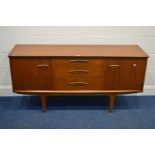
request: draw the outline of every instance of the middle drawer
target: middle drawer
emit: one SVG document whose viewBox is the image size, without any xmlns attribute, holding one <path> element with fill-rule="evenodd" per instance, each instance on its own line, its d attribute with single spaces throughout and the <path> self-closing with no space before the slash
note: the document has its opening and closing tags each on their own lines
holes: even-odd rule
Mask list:
<svg viewBox="0 0 155 155">
<path fill-rule="evenodd" d="M 103 77 L 104 71 L 104 61 L 100 59 L 99 60 L 91 59 L 55 59 L 53 62 L 54 69 L 53 70 L 54 74 L 53 72 L 54 77 Z"/>
</svg>

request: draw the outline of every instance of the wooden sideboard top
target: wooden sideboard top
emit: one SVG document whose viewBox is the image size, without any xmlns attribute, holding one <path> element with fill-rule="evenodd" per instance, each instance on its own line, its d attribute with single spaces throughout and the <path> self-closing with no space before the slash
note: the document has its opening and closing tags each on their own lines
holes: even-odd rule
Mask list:
<svg viewBox="0 0 155 155">
<path fill-rule="evenodd" d="M 73 57 L 77 56 L 88 57 L 148 57 L 148 55 L 137 45 L 43 45 L 37 44 L 39 45 L 15 45 L 15 46 L 12 50 L 9 55 L 9 57 L 53 57 Z"/>
</svg>

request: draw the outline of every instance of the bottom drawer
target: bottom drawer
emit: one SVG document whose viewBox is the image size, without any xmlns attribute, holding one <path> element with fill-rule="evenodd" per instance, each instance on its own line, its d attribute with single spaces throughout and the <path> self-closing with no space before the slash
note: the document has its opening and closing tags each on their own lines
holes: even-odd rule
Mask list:
<svg viewBox="0 0 155 155">
<path fill-rule="evenodd" d="M 103 82 L 104 82 L 103 78 L 56 78 L 54 81 L 54 89 L 57 90 L 102 90 L 103 88 Z"/>
</svg>

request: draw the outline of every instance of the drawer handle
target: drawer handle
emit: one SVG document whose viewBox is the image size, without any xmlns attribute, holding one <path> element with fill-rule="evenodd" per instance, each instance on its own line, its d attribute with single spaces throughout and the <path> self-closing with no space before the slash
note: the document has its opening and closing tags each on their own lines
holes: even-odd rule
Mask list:
<svg viewBox="0 0 155 155">
<path fill-rule="evenodd" d="M 49 67 L 49 65 L 45 64 L 39 64 L 41 65 L 37 65 L 37 67 Z"/>
<path fill-rule="evenodd" d="M 70 73 L 79 72 L 88 73 L 88 70 L 71 70 Z"/>
<path fill-rule="evenodd" d="M 76 86 L 81 85 L 88 85 L 88 83 L 84 82 L 72 82 L 68 84 Z"/>
<path fill-rule="evenodd" d="M 120 68 L 120 65 L 111 65 L 108 67 L 114 68 L 112 67 L 119 68 Z"/>
<path fill-rule="evenodd" d="M 77 60 L 70 60 L 71 63 L 77 62 L 88 63 L 88 60 L 85 60 L 79 59 Z"/>
</svg>

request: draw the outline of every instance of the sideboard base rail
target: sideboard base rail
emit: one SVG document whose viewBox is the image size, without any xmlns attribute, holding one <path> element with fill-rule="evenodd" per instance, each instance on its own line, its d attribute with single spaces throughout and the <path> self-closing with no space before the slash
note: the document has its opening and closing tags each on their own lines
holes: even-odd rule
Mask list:
<svg viewBox="0 0 155 155">
<path fill-rule="evenodd" d="M 39 95 L 41 97 L 42 105 L 42 111 L 45 112 L 46 112 L 46 106 L 47 96 L 60 96 L 64 95 L 62 96 L 68 95 L 66 96 L 73 95 L 77 96 L 82 95 L 88 96 L 91 95 L 92 97 L 92 94 L 96 96 L 99 95 L 104 95 L 109 96 L 109 110 L 110 114 L 113 110 L 113 109 L 115 102 L 115 97 L 118 95 L 133 93 L 142 92 L 141 90 L 131 90 L 115 91 L 36 91 L 38 90 L 34 91 L 18 90 L 20 91 L 15 91 L 15 93 L 30 95 Z"/>
</svg>

